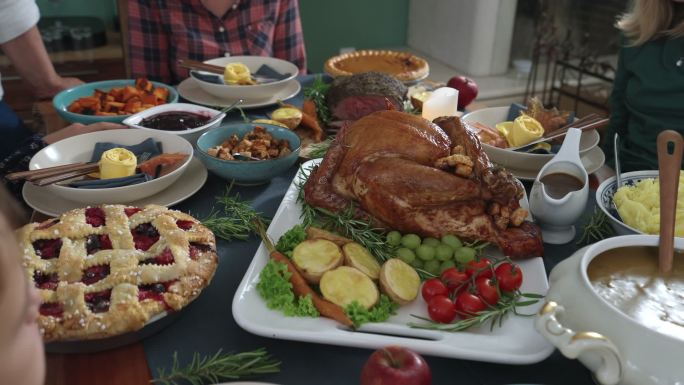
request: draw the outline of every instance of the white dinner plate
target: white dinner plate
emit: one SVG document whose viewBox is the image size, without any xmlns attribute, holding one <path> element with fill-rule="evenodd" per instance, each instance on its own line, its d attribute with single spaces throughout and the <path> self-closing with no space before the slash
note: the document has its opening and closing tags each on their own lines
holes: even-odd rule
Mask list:
<svg viewBox="0 0 684 385">
<path fill-rule="evenodd" d="M 588 174 L 591 174 L 595 172 L 603 166 L 605 162 L 605 155 L 599 146 L 595 146 L 594 148 L 588 151 L 585 155 L 581 157 L 581 161 Z M 530 181 L 534 181 L 540 170 L 535 171 L 533 170 L 518 170 L 505 167 L 515 177 L 521 180 Z"/>
<path fill-rule="evenodd" d="M 374 349 L 389 345 L 401 345 L 412 349 L 422 354 L 512 364 L 528 364 L 541 361 L 550 355 L 554 348 L 533 328 L 533 317 L 508 315 L 501 326 L 490 331 L 488 325 L 462 332 L 455 333 L 409 328 L 408 322 L 422 322 L 410 314 L 427 317 L 427 306 L 421 296 L 409 304 L 402 306 L 396 314 L 383 323 L 368 323 L 356 331 L 344 327 L 332 320 L 320 317 L 314 318 L 286 317 L 282 312 L 268 309 L 256 289 L 260 273 L 270 256 L 262 243 L 256 253 L 233 299 L 232 310 L 236 322 L 247 331 L 265 337 Z M 271 239 L 275 240 L 300 221 L 301 206 L 297 202 L 298 190 L 297 185 L 303 178 L 301 170 L 318 163 L 319 159 L 304 163 L 286 193 L 267 231 Z M 521 288 L 523 292 L 546 294 L 549 286 L 542 258 L 538 257 L 517 261 L 525 277 Z M 519 309 L 526 314 L 535 314 L 542 304 L 541 300 L 537 304 Z M 497 257 L 502 257 L 501 251 L 490 246 L 487 254 Z M 527 198 L 522 198 L 520 206 L 527 207 Z"/>
<path fill-rule="evenodd" d="M 178 85 L 177 91 L 182 97 L 194 103 L 214 107 L 228 107 L 236 100 L 222 99 L 208 93 L 201 89 L 197 82 L 192 78 L 187 78 Z M 295 78 L 288 83 L 288 85 L 279 92 L 273 95 L 270 99 L 255 101 L 246 100 L 239 106 L 244 109 L 263 107 L 276 104 L 281 101 L 291 98 L 298 94 L 301 89 L 300 83 Z"/>
<path fill-rule="evenodd" d="M 204 184 L 208 175 L 207 170 L 203 164 L 197 158 L 193 158 L 185 171 L 177 181 L 164 190 L 156 194 L 140 200 L 129 202 L 127 204 L 141 207 L 148 204 L 156 204 L 164 206 L 170 206 L 178 203 L 188 198 L 197 192 Z M 50 216 L 58 216 L 67 211 L 83 207 L 82 203 L 67 200 L 57 196 L 44 187 L 39 187 L 27 182 L 23 188 L 23 198 L 30 207 L 37 211 Z"/>
</svg>

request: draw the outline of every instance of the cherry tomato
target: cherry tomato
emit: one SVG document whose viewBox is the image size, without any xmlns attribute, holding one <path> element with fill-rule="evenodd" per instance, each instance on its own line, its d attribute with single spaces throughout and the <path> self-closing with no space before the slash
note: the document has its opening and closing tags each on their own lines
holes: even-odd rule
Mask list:
<svg viewBox="0 0 684 385">
<path fill-rule="evenodd" d="M 429 316 L 433 321 L 441 323 L 449 323 L 455 319 L 456 315 L 456 307 L 454 303 L 446 296 L 442 295 L 437 295 L 432 298 L 428 303 L 428 312 Z"/>
<path fill-rule="evenodd" d="M 450 267 L 442 273 L 440 277 L 441 279 L 447 287 L 450 293 L 460 292 L 463 290 L 467 289 L 469 280 L 467 274 L 461 271 L 454 267 Z"/>
<path fill-rule="evenodd" d="M 449 292 L 447 286 L 438 278 L 433 278 L 424 282 L 421 291 L 423 299 L 428 302 L 434 297 L 438 295 L 448 296 Z"/>
<path fill-rule="evenodd" d="M 494 279 L 481 276 L 475 280 L 475 287 L 480 298 L 488 305 L 493 306 L 497 304 L 499 300 L 500 296 L 497 285 L 496 281 Z"/>
<path fill-rule="evenodd" d="M 491 261 L 486 258 L 480 258 L 482 259 L 470 261 L 466 266 L 466 273 L 470 278 L 474 275 L 477 277 L 485 277 L 489 278 L 493 276 L 491 265 Z"/>
<path fill-rule="evenodd" d="M 457 298 L 455 303 L 456 311 L 461 317 L 466 318 L 472 317 L 472 316 L 481 311 L 485 310 L 487 306 L 480 297 L 470 292 L 466 291 L 459 294 Z"/>
<path fill-rule="evenodd" d="M 522 283 L 523 277 L 522 271 L 520 270 L 519 266 L 508 262 L 505 262 L 498 265 L 495 271 L 495 275 L 501 290 L 507 292 L 513 292 L 519 289 Z"/>
</svg>

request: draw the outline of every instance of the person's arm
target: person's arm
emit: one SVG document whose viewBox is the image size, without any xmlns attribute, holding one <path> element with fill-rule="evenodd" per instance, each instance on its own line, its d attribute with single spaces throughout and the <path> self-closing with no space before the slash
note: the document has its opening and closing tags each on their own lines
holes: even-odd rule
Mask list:
<svg viewBox="0 0 684 385">
<path fill-rule="evenodd" d="M 75 79 L 60 77 L 56 72 L 45 49 L 42 39 L 36 27 L 40 14 L 37 6 L 33 0 L 0 0 L 0 47 L 16 69 L 20 76 L 28 82 L 36 96 L 43 98 L 52 97 L 55 93 L 81 82 Z"/>
<path fill-rule="evenodd" d="M 273 56 L 279 58 L 290 61 L 299 67 L 301 74 L 306 74 L 307 70 L 306 55 L 304 40 L 299 10 L 298 0 L 282 0 L 275 26 L 273 44 Z"/>
<path fill-rule="evenodd" d="M 131 67 L 131 73 L 134 78 L 143 77 L 169 84 L 172 80 L 170 69 L 173 63 L 169 63 L 168 41 L 160 15 L 159 10 L 156 5 L 150 4 L 150 0 L 128 0 L 129 53 L 129 60 Z"/>
<path fill-rule="evenodd" d="M 614 81 L 613 88 L 610 99 L 611 112 L 610 117 L 610 122 L 605 132 L 602 147 L 606 154 L 609 163 L 612 164 L 614 156 L 614 134 L 618 132 L 621 136 L 626 134 L 627 123 L 630 115 L 625 103 L 625 98 L 628 76 L 624 61 L 624 48 L 621 48 L 618 57 L 618 63 Z"/>
</svg>

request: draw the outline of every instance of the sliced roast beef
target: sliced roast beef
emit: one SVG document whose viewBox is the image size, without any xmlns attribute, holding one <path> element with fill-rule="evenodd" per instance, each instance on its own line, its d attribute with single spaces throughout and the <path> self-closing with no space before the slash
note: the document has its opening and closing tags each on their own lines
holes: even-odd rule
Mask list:
<svg viewBox="0 0 684 385">
<path fill-rule="evenodd" d="M 358 74 L 336 78 L 331 85 L 326 95 L 328 106 L 334 118 L 342 120 L 356 120 L 373 112 L 388 109 L 388 101 L 396 110 L 403 111 L 403 102 L 407 93 L 407 87 L 397 79 L 389 75 L 376 72 L 366 72 Z"/>
</svg>

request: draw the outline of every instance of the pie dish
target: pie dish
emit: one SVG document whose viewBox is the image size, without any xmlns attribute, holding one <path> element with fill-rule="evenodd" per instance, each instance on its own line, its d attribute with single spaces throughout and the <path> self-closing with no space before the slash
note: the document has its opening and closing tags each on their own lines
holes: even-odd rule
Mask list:
<svg viewBox="0 0 684 385">
<path fill-rule="evenodd" d="M 331 58 L 326 61 L 324 67 L 325 72 L 334 77 L 339 76 L 346 76 L 358 73 L 373 71 L 384 73 L 391 75 L 403 82 L 412 82 L 420 80 L 428 76 L 429 72 L 429 66 L 426 60 L 407 52 L 403 52 L 386 50 L 362 50 L 339 55 Z"/>
<path fill-rule="evenodd" d="M 162 206 L 150 205 L 140 208 L 117 205 L 104 205 L 68 211 L 60 217 L 37 223 L 30 223 L 17 231 L 27 276 L 39 290 L 41 301 L 38 323 L 45 342 L 95 339 L 115 336 L 142 328 L 151 317 L 166 312 L 178 311 L 191 302 L 211 280 L 217 267 L 216 242 L 212 232 L 191 216 Z"/>
</svg>

